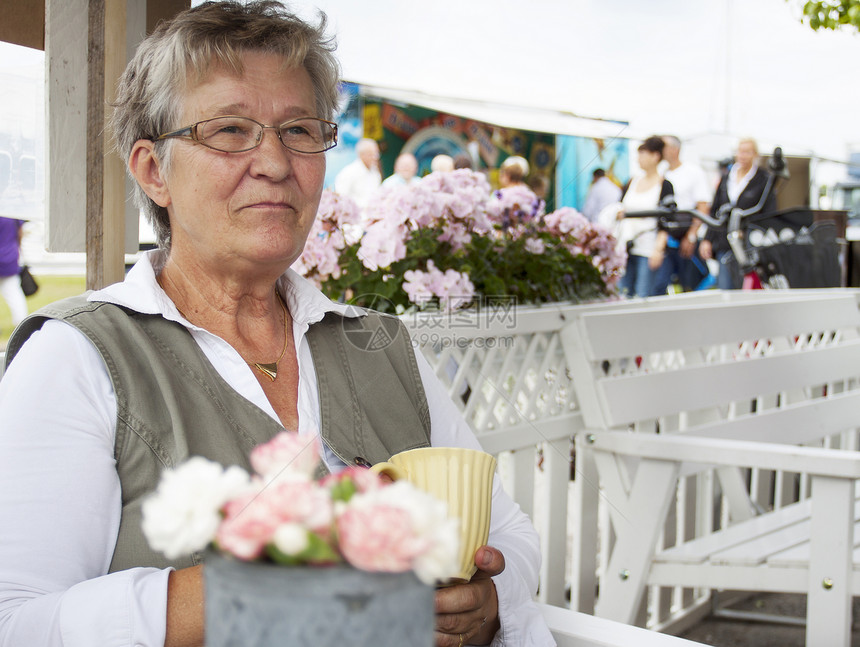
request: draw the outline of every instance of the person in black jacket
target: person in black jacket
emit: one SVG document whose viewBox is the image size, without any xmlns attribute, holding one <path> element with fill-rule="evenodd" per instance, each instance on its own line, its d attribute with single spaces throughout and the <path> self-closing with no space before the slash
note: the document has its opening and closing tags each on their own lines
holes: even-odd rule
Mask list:
<svg viewBox="0 0 860 647">
<path fill-rule="evenodd" d="M 727 204 L 744 209 L 755 206 L 761 198 L 770 174 L 766 169 L 758 165 L 759 154 L 756 142 L 751 138 L 744 138 L 738 143 L 736 159 L 721 179 L 711 205 L 711 216 L 715 217 L 722 206 Z M 700 255 L 706 259 L 715 258 L 720 264 L 718 279 L 718 287 L 722 289 L 739 289 L 741 278 L 727 239 L 727 223 L 721 228 L 710 227 L 700 245 Z M 775 194 L 771 193 L 764 206 L 762 213 L 773 212 L 776 208 Z"/>
</svg>

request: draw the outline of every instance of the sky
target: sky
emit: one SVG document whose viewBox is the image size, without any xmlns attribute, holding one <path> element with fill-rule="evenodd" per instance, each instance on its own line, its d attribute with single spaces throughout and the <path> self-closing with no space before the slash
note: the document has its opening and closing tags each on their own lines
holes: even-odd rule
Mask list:
<svg viewBox="0 0 860 647">
<path fill-rule="evenodd" d="M 653 133 L 675 133 L 692 143 L 730 147 L 738 136 L 756 137 L 765 150 L 779 144 L 788 152 L 846 160 L 850 145 L 860 146 L 860 83 L 856 82 L 860 61 L 860 34 L 814 31 L 799 21 L 799 0 L 533 0 L 527 3 L 509 0 L 366 0 L 314 0 L 289 3 L 303 15 L 312 16 L 317 8 L 325 11 L 339 43 L 338 54 L 347 80 L 458 97 L 485 99 L 568 110 L 582 116 L 623 120 L 630 124 L 627 134 L 638 139 Z"/>
<path fill-rule="evenodd" d="M 461 98 L 478 98 L 519 105 L 552 107 L 587 117 L 614 119 L 630 123 L 624 135 L 639 140 L 653 133 L 674 133 L 707 155 L 726 156 L 738 136 L 754 136 L 765 151 L 779 144 L 788 152 L 846 161 L 851 148 L 860 148 L 860 84 L 856 81 L 860 62 L 860 33 L 814 32 L 799 20 L 801 0 L 535 0 L 525 3 L 518 0 L 286 0 L 290 6 L 308 18 L 323 9 L 338 43 L 337 53 L 347 80 Z M 16 66 L 39 68 L 42 52 L 0 43 L 0 69 Z"/>
</svg>

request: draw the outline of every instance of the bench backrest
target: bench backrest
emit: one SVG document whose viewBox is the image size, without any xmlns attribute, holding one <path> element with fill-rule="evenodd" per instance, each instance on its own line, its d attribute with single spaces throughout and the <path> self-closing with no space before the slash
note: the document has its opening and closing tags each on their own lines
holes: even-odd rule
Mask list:
<svg viewBox="0 0 860 647">
<path fill-rule="evenodd" d="M 585 426 L 590 429 L 623 429 L 631 427 L 644 431 L 674 431 L 801 444 L 854 427 L 860 390 L 860 314 L 857 290 L 836 290 L 825 293 L 786 292 L 784 298 L 772 297 L 727 304 L 683 304 L 621 312 L 603 311 L 580 314 L 564 334 Z M 821 417 L 823 406 L 841 413 Z"/>
</svg>

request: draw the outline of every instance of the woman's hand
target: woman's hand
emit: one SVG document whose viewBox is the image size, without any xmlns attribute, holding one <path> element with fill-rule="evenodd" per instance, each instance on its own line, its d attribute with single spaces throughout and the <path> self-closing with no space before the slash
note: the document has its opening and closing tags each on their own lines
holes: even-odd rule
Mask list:
<svg viewBox="0 0 860 647">
<path fill-rule="evenodd" d="M 706 260 L 713 258 L 712 245 L 710 241 L 706 239 L 700 240 L 699 249 L 699 253 L 702 258 Z"/>
<path fill-rule="evenodd" d="M 461 647 L 465 645 L 485 645 L 490 643 L 500 627 L 498 616 L 498 597 L 491 577 L 502 572 L 505 567 L 504 557 L 500 551 L 488 546 L 483 546 L 476 551 L 475 562 L 478 570 L 469 583 L 444 588 L 437 590 L 435 604 L 436 618 L 435 647 Z"/>
</svg>

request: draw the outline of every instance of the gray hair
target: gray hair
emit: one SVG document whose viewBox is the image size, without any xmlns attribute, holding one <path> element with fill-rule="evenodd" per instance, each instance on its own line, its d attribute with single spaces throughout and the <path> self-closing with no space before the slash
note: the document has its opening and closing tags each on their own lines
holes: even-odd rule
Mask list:
<svg viewBox="0 0 860 647">
<path fill-rule="evenodd" d="M 176 126 L 184 93 L 189 85 L 201 80 L 213 67 L 222 66 L 237 73 L 242 73 L 241 55 L 248 51 L 259 51 L 282 56 L 284 67 L 303 66 L 309 75 L 314 89 L 318 117 L 331 121 L 336 113 L 340 67 L 333 53 L 335 48 L 334 38 L 326 35 L 326 15 L 319 11 L 317 25 L 311 25 L 292 14 L 280 3 L 273 0 L 254 0 L 246 5 L 229 0 L 205 3 L 182 12 L 170 20 L 162 23 L 141 43 L 118 83 L 117 96 L 109 123 L 116 149 L 123 160 L 128 160 L 135 142 L 141 139 L 152 139 Z M 155 204 L 135 182 L 135 199 L 154 229 L 160 247 L 170 249 L 170 228 L 167 210 Z M 172 139 L 156 142 L 155 152 L 164 173 L 169 172 Z"/>
<path fill-rule="evenodd" d="M 663 138 L 665 144 L 676 148 L 680 150 L 682 145 L 681 140 L 677 136 L 671 135 L 664 135 Z"/>
</svg>

